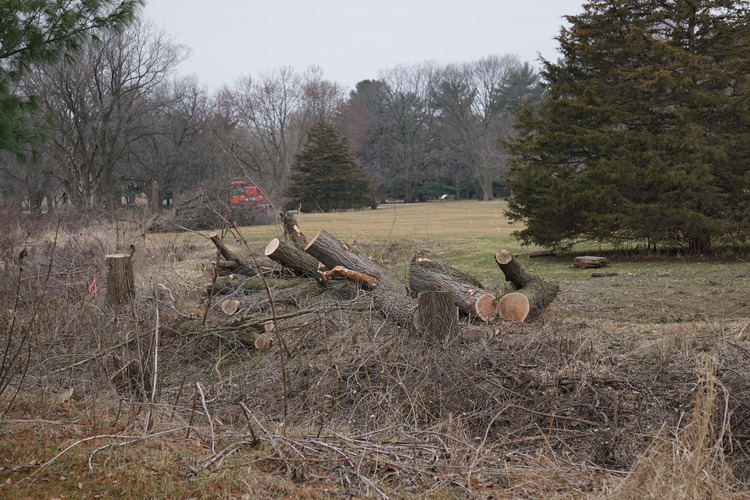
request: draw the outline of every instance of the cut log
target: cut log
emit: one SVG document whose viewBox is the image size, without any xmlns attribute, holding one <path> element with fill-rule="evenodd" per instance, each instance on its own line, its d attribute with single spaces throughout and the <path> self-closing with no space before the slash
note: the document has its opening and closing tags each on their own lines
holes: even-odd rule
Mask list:
<svg viewBox="0 0 750 500">
<path fill-rule="evenodd" d="M 260 335 L 255 338 L 254 345 L 255 349 L 260 350 L 264 350 L 269 348 L 275 339 L 274 335 L 271 333 L 265 333 Z"/>
<path fill-rule="evenodd" d="M 494 303 L 495 297 L 487 292 L 479 285 L 477 280 L 456 269 L 423 256 L 418 256 L 411 261 L 409 276 L 409 285 L 411 290 L 415 292 L 440 291 L 449 293 L 462 314 L 472 317 L 478 316 L 485 321 L 494 313 L 494 306 L 491 314 L 487 315 L 487 302 Z M 476 304 L 479 300 L 481 311 L 477 309 Z"/>
<path fill-rule="evenodd" d="M 574 258 L 573 268 L 598 268 L 605 267 L 609 264 L 608 258 L 604 257 L 592 256 L 580 256 Z"/>
<path fill-rule="evenodd" d="M 127 254 L 111 254 L 105 256 L 105 265 L 107 273 L 107 288 L 106 301 L 112 307 L 117 308 L 130 303 L 135 297 L 135 289 L 133 268 L 131 264 L 131 255 Z"/>
<path fill-rule="evenodd" d="M 506 321 L 522 322 L 528 317 L 530 310 L 530 302 L 527 295 L 519 292 L 513 292 L 502 296 L 498 303 L 499 313 Z"/>
<path fill-rule="evenodd" d="M 331 270 L 338 265 L 353 271 L 366 274 L 375 278 L 380 282 L 378 288 L 386 287 L 398 295 L 406 295 L 406 287 L 398 280 L 375 263 L 351 250 L 342 242 L 325 230 L 321 230 L 305 247 L 305 251 L 311 255 Z"/>
<path fill-rule="evenodd" d="M 281 212 L 279 215 L 282 222 L 285 238 L 296 248 L 301 251 L 305 249 L 307 242 L 305 236 L 300 230 L 294 215 L 288 212 Z"/>
<path fill-rule="evenodd" d="M 539 279 L 537 276 L 525 270 L 511 253 L 505 250 L 502 250 L 495 255 L 495 260 L 505 276 L 506 281 L 512 283 L 516 289 L 520 289 L 532 282 Z"/>
<path fill-rule="evenodd" d="M 413 313 L 412 317 L 415 331 L 424 338 L 433 341 L 442 342 L 449 338 L 457 335 L 459 330 L 459 310 L 450 293 L 441 291 L 421 292 L 417 300 L 418 304 Z"/>
<path fill-rule="evenodd" d="M 525 306 L 519 308 L 518 301 L 524 302 L 515 295 L 506 301 L 505 307 L 508 317 L 503 313 L 503 304 L 499 303 L 498 313 L 502 315 L 504 319 L 512 321 L 522 321 L 535 318 L 554 300 L 559 290 L 559 286 L 557 282 L 540 278 L 524 269 L 510 252 L 504 250 L 495 254 L 495 260 L 505 276 L 506 280 L 512 284 L 516 292 L 525 295 L 528 300 L 529 309 L 525 315 L 516 313 L 516 311 L 523 310 Z M 523 320 L 515 319 L 523 315 Z"/>
<path fill-rule="evenodd" d="M 481 282 L 471 275 L 438 261 L 432 259 L 420 252 L 417 252 L 411 262 L 419 262 L 421 268 L 425 270 L 429 270 L 434 273 L 450 277 L 452 280 L 466 284 L 476 288 L 482 288 Z"/>
<path fill-rule="evenodd" d="M 229 316 L 233 316 L 239 309 L 240 303 L 238 300 L 231 299 L 227 299 L 222 302 L 220 307 L 225 314 Z"/>
<path fill-rule="evenodd" d="M 300 250 L 291 244 L 277 238 L 274 238 L 269 242 L 264 251 L 266 256 L 292 271 L 297 276 L 317 277 L 319 274 L 319 268 L 322 265 L 313 256 Z"/>
<path fill-rule="evenodd" d="M 248 265 L 247 263 L 238 257 L 230 250 L 226 246 L 221 238 L 214 231 L 208 236 L 217 248 L 224 259 L 231 262 L 237 266 L 237 273 L 252 276 L 258 274 L 257 269 L 253 266 Z"/>
<path fill-rule="evenodd" d="M 487 321 L 497 314 L 497 300 L 494 294 L 489 293 L 485 293 L 478 298 L 474 306 L 477 316 L 484 321 Z"/>
</svg>

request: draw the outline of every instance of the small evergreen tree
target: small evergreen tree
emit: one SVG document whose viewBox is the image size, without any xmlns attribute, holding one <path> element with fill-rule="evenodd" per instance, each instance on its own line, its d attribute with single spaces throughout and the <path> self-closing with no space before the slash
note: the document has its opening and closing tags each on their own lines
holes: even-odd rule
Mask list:
<svg viewBox="0 0 750 500">
<path fill-rule="evenodd" d="M 374 206 L 374 200 L 369 192 L 370 181 L 362 174 L 350 151 L 347 139 L 337 133 L 333 126 L 324 121 L 319 121 L 309 130 L 306 143 L 301 152 L 295 156 L 289 187 L 286 194 L 289 198 L 286 208 L 296 208 L 300 205 L 307 211 L 316 211 L 329 212 L 334 210 L 363 208 L 367 206 Z"/>
<path fill-rule="evenodd" d="M 750 3 L 745 0 L 711 0 L 664 2 L 660 0 L 590 0 L 581 15 L 567 17 L 572 25 L 559 36 L 563 57 L 559 63 L 546 62 L 543 74 L 547 95 L 540 109 L 526 112 L 520 117 L 519 139 L 509 147 L 512 152 L 510 218 L 526 223 L 526 229 L 517 233 L 524 242 L 559 247 L 579 239 L 606 241 L 643 240 L 650 244 L 680 244 L 695 252 L 706 252 L 718 236 L 744 237 L 750 234 L 750 117 Z"/>
</svg>

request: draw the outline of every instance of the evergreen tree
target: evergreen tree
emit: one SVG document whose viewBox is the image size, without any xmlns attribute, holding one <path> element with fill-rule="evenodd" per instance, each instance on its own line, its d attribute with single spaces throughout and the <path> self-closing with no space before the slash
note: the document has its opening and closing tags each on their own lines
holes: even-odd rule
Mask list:
<svg viewBox="0 0 750 500">
<path fill-rule="evenodd" d="M 645 240 L 650 244 L 681 244 L 696 252 L 706 252 L 718 236 L 747 237 L 750 232 L 750 4 L 745 0 L 589 0 L 582 15 L 567 17 L 572 26 L 558 36 L 563 57 L 558 63 L 544 62 L 546 97 L 539 109 L 526 111 L 520 116 L 519 139 L 510 145 L 513 160 L 509 185 L 514 196 L 509 205 L 509 217 L 527 224 L 517 235 L 526 243 L 559 247 L 583 238 L 604 241 Z"/>
<path fill-rule="evenodd" d="M 290 178 L 290 185 L 285 194 L 289 197 L 287 208 L 297 208 L 300 204 L 307 211 L 319 211 L 328 212 L 335 210 L 361 208 L 374 205 L 374 201 L 369 192 L 370 181 L 361 173 L 350 150 L 347 139 L 337 133 L 333 127 L 325 121 L 319 121 L 309 130 L 305 146 L 295 157 Z"/>
<path fill-rule="evenodd" d="M 28 122 L 27 115 L 36 105 L 36 99 L 32 96 L 19 95 L 14 86 L 26 71 L 35 65 L 49 63 L 74 56 L 88 37 L 96 34 L 97 30 L 106 29 L 120 30 L 133 21 L 144 0 L 72 0 L 63 2 L 54 0 L 0 0 L 0 148 L 20 154 L 25 143 L 36 142 L 36 133 Z"/>
</svg>

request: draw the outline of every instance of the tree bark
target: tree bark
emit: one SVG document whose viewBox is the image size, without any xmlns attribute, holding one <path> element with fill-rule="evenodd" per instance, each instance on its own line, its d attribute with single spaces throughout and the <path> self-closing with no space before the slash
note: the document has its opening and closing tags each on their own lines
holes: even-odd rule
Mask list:
<svg viewBox="0 0 750 500">
<path fill-rule="evenodd" d="M 317 260 L 309 254 L 302 251 L 286 241 L 275 238 L 268 243 L 265 249 L 264 254 L 284 267 L 290 269 L 296 276 L 305 276 L 314 278 L 319 276 L 319 269 L 321 265 Z"/>
<path fill-rule="evenodd" d="M 406 331 L 413 331 L 412 314 L 416 305 L 415 301 L 407 296 L 406 287 L 394 277 L 374 263 L 350 250 L 346 245 L 325 230 L 321 230 L 308 244 L 305 250 L 331 270 L 340 267 L 345 269 L 337 271 L 333 274 L 347 277 L 347 281 L 351 287 L 370 289 L 369 296 L 375 309 L 384 317 Z"/>
<path fill-rule="evenodd" d="M 106 299 L 108 304 L 117 309 L 121 306 L 130 303 L 135 297 L 134 275 L 131 263 L 131 255 L 127 254 L 113 254 L 105 256 L 105 264 L 107 272 L 107 290 Z"/>
<path fill-rule="evenodd" d="M 268 259 L 260 259 L 262 262 L 257 262 L 258 266 L 256 268 L 255 263 L 251 264 L 235 255 L 232 251 L 228 249 L 221 238 L 214 232 L 209 234 L 209 237 L 219 251 L 221 256 L 228 262 L 224 263 L 220 262 L 217 265 L 219 275 L 224 275 L 234 273 L 252 277 L 258 275 L 260 271 L 265 272 L 271 270 L 276 265 Z"/>
<path fill-rule="evenodd" d="M 397 295 L 406 295 L 406 288 L 400 281 L 371 261 L 351 250 L 348 246 L 323 229 L 305 246 L 305 251 L 314 257 L 331 270 L 338 265 L 353 271 L 366 274 L 376 278 L 379 282 L 378 288 L 384 287 L 388 288 Z"/>
<path fill-rule="evenodd" d="M 517 313 L 520 306 L 517 301 L 522 300 L 515 296 L 513 308 L 507 303 L 506 311 L 513 309 L 514 313 L 508 313 L 508 317 L 503 316 L 505 320 L 516 321 L 522 321 L 535 318 L 554 300 L 559 290 L 559 286 L 557 282 L 540 278 L 524 269 L 510 252 L 504 250 L 495 254 L 495 260 L 505 276 L 506 280 L 512 284 L 516 292 L 525 295 L 528 300 L 528 312 L 525 316 Z M 499 304 L 500 313 L 503 314 L 503 304 Z M 506 299 L 507 302 L 512 299 Z"/>
<path fill-rule="evenodd" d="M 456 269 L 423 256 L 418 255 L 411 262 L 409 277 L 409 285 L 411 290 L 417 292 L 437 291 L 448 292 L 451 296 L 462 314 L 472 317 L 479 317 L 484 320 L 488 319 L 494 312 L 494 307 L 486 308 L 487 303 L 494 304 L 495 296 L 487 292 L 481 287 L 476 279 Z M 480 305 L 479 310 L 477 306 L 478 300 Z"/>
<path fill-rule="evenodd" d="M 442 342 L 449 338 L 457 335 L 459 330 L 458 320 L 459 316 L 459 310 L 451 294 L 443 291 L 429 291 L 418 294 L 417 304 L 412 317 L 415 330 L 422 337 L 433 341 Z"/>
<path fill-rule="evenodd" d="M 307 241 L 303 233 L 301 232 L 294 215 L 288 212 L 281 212 L 279 215 L 282 222 L 285 238 L 296 248 L 302 252 L 307 244 Z"/>
</svg>

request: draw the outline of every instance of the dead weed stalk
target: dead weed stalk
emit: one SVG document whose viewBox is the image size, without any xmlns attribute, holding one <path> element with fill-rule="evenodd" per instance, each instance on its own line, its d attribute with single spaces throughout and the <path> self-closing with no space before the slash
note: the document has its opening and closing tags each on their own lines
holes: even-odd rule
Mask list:
<svg viewBox="0 0 750 500">
<path fill-rule="evenodd" d="M 716 359 L 706 355 L 699 366 L 698 379 L 693 402 L 693 413 L 683 427 L 675 432 L 663 428 L 656 437 L 653 446 L 635 462 L 629 475 L 620 483 L 611 488 L 603 498 L 631 499 L 654 498 L 662 499 L 677 498 L 689 500 L 722 499 L 732 499 L 741 497 L 732 486 L 735 482 L 725 458 L 724 446 L 730 437 L 729 418 L 729 397 L 716 376 Z"/>
</svg>

